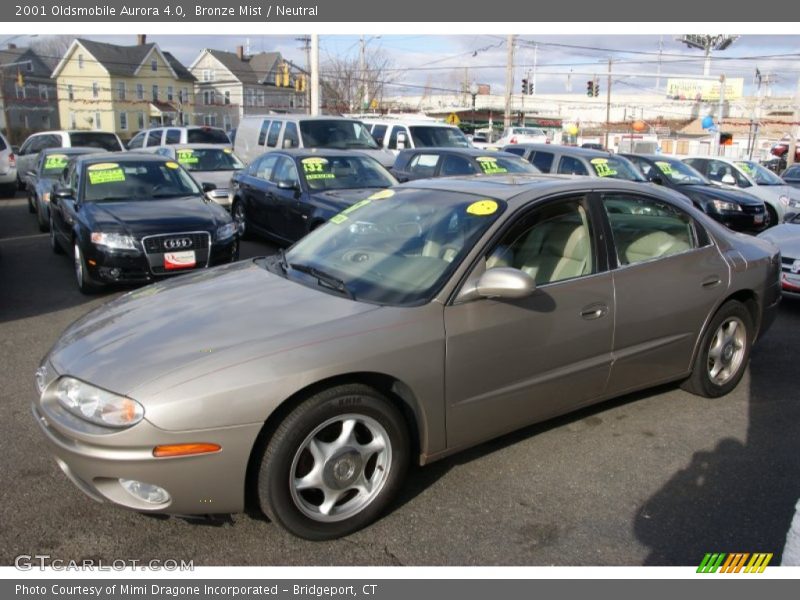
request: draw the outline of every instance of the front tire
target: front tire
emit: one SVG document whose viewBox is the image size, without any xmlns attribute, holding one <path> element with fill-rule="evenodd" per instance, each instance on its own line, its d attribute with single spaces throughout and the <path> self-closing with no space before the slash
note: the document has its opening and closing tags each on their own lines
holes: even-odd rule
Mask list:
<svg viewBox="0 0 800 600">
<path fill-rule="evenodd" d="M 49 232 L 50 230 L 49 240 L 51 249 L 54 254 L 64 254 L 64 250 L 60 245 L 56 237 L 56 232 L 54 227 L 52 213 L 49 217 Z"/>
<path fill-rule="evenodd" d="M 244 205 L 241 201 L 236 201 L 232 206 L 231 211 L 231 215 L 239 231 L 239 240 L 247 240 L 251 238 L 251 234 L 248 230 Z"/>
<path fill-rule="evenodd" d="M 765 203 L 767 224 L 766 222 L 765 229 L 775 226 L 779 224 L 778 216 L 776 210 L 769 204 Z"/>
<path fill-rule="evenodd" d="M 80 292 L 84 294 L 91 294 L 97 292 L 99 288 L 99 286 L 90 280 L 85 261 L 82 254 L 78 241 L 76 240 L 73 246 L 73 261 L 77 285 Z"/>
<path fill-rule="evenodd" d="M 351 534 L 374 521 L 383 511 L 402 485 L 409 462 L 409 437 L 405 421 L 399 410 L 374 389 L 359 383 L 334 387 L 315 394 L 292 411 L 279 426 L 264 451 L 258 477 L 258 497 L 262 509 L 271 520 L 295 535 L 310 540 L 328 540 Z"/>
<path fill-rule="evenodd" d="M 736 387 L 742 378 L 748 362 L 752 345 L 754 328 L 751 316 L 746 307 L 738 301 L 731 300 L 722 305 L 710 322 L 703 335 L 694 365 L 692 374 L 684 383 L 682 387 L 690 392 L 703 397 L 714 398 L 726 395 Z"/>
</svg>

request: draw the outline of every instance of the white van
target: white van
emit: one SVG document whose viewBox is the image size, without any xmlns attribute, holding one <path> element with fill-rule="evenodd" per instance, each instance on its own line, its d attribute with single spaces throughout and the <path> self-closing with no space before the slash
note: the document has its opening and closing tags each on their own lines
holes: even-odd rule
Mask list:
<svg viewBox="0 0 800 600">
<path fill-rule="evenodd" d="M 225 131 L 219 128 L 206 126 L 167 126 L 141 130 L 128 142 L 127 149 L 139 152 L 156 152 L 160 147 L 182 144 L 211 144 L 223 147 L 228 147 L 232 144 Z"/>
<path fill-rule="evenodd" d="M 459 128 L 445 123 L 433 121 L 406 121 L 386 119 L 363 119 L 362 121 L 369 129 L 376 142 L 382 147 L 396 154 L 405 149 L 432 147 L 467 148 L 472 147 L 468 139 Z"/>
<path fill-rule="evenodd" d="M 359 150 L 371 156 L 388 168 L 393 165 L 395 158 L 394 154 L 380 148 L 364 125 L 359 121 L 342 117 L 278 114 L 245 117 L 240 121 L 235 138 L 234 153 L 248 165 L 256 158 L 269 150 L 295 148 L 320 148 L 354 150 Z"/>
</svg>

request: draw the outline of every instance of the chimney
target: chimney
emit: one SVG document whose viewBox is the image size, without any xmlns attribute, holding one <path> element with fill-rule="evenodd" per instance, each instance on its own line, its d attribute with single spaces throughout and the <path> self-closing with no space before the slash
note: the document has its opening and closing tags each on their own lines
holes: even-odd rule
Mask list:
<svg viewBox="0 0 800 600">
<path fill-rule="evenodd" d="M 244 46 L 241 45 L 236 47 L 236 51 L 237 57 L 240 61 L 244 61 Z"/>
<path fill-rule="evenodd" d="M 8 43 L 8 49 L 11 50 L 15 49 L 17 48 L 16 44 L 12 43 Z"/>
<path fill-rule="evenodd" d="M 145 45 L 146 43 L 146 35 L 144 34 L 138 34 L 137 37 L 137 45 Z"/>
</svg>

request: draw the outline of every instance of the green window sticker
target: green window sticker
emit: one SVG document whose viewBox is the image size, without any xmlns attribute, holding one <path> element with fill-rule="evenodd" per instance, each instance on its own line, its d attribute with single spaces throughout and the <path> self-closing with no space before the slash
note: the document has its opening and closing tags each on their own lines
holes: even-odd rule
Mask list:
<svg viewBox="0 0 800 600">
<path fill-rule="evenodd" d="M 349 219 L 348 218 L 345 214 L 340 214 L 336 215 L 330 219 L 330 222 L 334 224 L 340 224 Z"/>
<path fill-rule="evenodd" d="M 663 174 L 667 175 L 671 175 L 672 174 L 672 170 L 670 164 L 666 162 L 660 161 L 656 161 L 656 164 Z"/>
<path fill-rule="evenodd" d="M 498 166 L 495 158 L 491 157 L 479 157 L 475 159 L 477 160 L 484 174 L 496 174 L 507 173 L 508 171 L 506 168 Z"/>
<path fill-rule="evenodd" d="M 45 170 L 62 170 L 66 167 L 68 163 L 68 159 L 67 155 L 63 154 L 51 154 L 46 157 L 44 167 Z"/>
<path fill-rule="evenodd" d="M 326 171 L 328 166 L 328 160 L 324 158 L 310 157 L 311 158 L 306 158 L 301 161 L 305 173 L 320 173 Z"/>
<path fill-rule="evenodd" d="M 590 161 L 596 173 L 600 177 L 608 177 L 616 175 L 617 171 L 611 168 L 608 163 L 608 160 L 604 158 L 595 158 Z"/>
<path fill-rule="evenodd" d="M 125 175 L 122 168 L 116 168 L 101 170 L 88 170 L 89 181 L 91 185 L 96 185 L 101 184 L 125 181 Z"/>
<path fill-rule="evenodd" d="M 364 206 L 371 203 L 371 199 L 364 199 L 354 204 L 340 213 L 342 215 L 347 215 Z"/>
<path fill-rule="evenodd" d="M 195 164 L 199 162 L 199 160 L 192 149 L 181 149 L 176 151 L 177 161 L 182 164 Z"/>
</svg>

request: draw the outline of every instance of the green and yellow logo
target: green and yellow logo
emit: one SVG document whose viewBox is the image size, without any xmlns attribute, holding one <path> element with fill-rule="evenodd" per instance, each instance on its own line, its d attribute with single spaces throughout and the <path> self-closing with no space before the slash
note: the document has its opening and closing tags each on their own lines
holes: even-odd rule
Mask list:
<svg viewBox="0 0 800 600">
<path fill-rule="evenodd" d="M 697 573 L 737 573 L 741 572 L 746 573 L 763 573 L 766 568 L 773 557 L 773 553 L 706 553 L 702 561 L 697 569 Z"/>
</svg>

